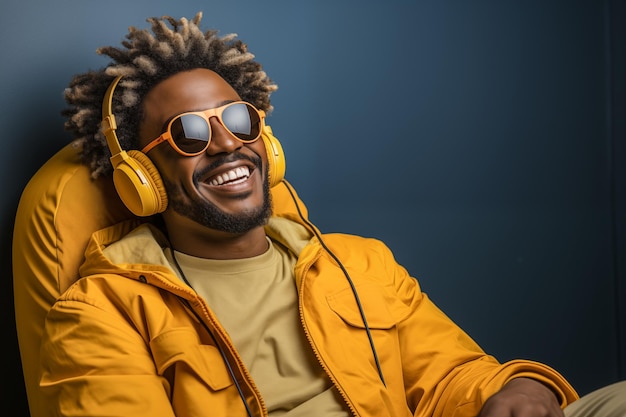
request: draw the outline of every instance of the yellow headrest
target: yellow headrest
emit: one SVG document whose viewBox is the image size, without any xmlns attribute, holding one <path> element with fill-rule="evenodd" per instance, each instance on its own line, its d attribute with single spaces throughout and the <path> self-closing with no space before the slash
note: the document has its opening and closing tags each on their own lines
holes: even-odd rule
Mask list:
<svg viewBox="0 0 626 417">
<path fill-rule="evenodd" d="M 32 416 L 45 415 L 45 410 L 38 410 L 37 392 L 39 363 L 39 348 L 46 314 L 57 297 L 78 279 L 78 272 L 89 237 L 94 231 L 132 217 L 117 195 L 110 178 L 93 180 L 87 167 L 81 164 L 76 149 L 71 144 L 66 146 L 41 167 L 28 183 L 22 194 L 17 211 L 14 230 L 12 257 L 16 324 L 29 404 Z"/>
</svg>

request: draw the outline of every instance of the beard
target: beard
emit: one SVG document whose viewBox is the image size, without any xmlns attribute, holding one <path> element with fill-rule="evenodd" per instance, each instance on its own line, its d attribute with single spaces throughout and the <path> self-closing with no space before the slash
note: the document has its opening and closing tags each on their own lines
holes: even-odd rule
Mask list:
<svg viewBox="0 0 626 417">
<path fill-rule="evenodd" d="M 257 208 L 234 214 L 224 212 L 210 202 L 195 196 L 190 201 L 183 191 L 181 186 L 170 181 L 166 177 L 161 177 L 168 196 L 168 205 L 180 215 L 211 229 L 234 234 L 241 234 L 266 224 L 271 215 L 272 209 L 268 174 L 267 170 L 264 174 L 263 191 L 263 204 Z M 253 161 L 259 170 L 262 169 L 260 158 Z M 202 175 L 198 174 L 193 179 L 194 185 L 198 187 L 198 178 Z"/>
</svg>

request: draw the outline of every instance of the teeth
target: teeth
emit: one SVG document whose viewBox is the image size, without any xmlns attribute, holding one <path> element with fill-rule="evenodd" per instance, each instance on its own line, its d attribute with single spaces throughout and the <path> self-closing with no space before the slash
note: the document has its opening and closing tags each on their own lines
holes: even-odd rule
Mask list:
<svg viewBox="0 0 626 417">
<path fill-rule="evenodd" d="M 228 182 L 241 182 L 248 178 L 250 174 L 248 167 L 244 166 L 242 167 L 238 167 L 229 171 L 219 175 L 212 179 L 209 184 L 213 186 L 221 185 Z"/>
</svg>

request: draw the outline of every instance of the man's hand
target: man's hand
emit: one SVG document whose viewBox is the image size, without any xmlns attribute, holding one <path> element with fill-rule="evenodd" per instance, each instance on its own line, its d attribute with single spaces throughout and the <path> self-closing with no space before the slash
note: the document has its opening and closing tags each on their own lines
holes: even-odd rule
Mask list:
<svg viewBox="0 0 626 417">
<path fill-rule="evenodd" d="M 516 378 L 507 383 L 500 391 L 489 398 L 484 405 L 478 417 L 563 417 L 564 415 L 562 411 L 555 395 L 548 387 L 537 381 L 526 378 Z"/>
</svg>

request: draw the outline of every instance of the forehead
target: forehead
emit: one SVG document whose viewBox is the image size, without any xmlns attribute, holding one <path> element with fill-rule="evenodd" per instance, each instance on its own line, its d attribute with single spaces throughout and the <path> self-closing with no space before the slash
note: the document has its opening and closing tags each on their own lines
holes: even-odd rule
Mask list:
<svg viewBox="0 0 626 417">
<path fill-rule="evenodd" d="M 226 101 L 241 99 L 236 91 L 221 77 L 216 73 L 207 69 L 196 69 L 178 73 L 160 82 L 148 92 L 143 101 L 143 108 L 145 117 L 152 122 L 162 123 L 176 115 L 188 111 L 203 110 L 219 106 Z"/>
</svg>

